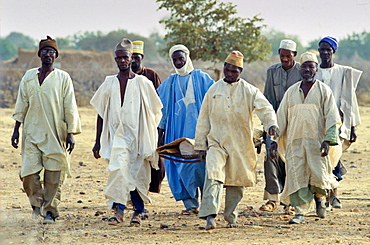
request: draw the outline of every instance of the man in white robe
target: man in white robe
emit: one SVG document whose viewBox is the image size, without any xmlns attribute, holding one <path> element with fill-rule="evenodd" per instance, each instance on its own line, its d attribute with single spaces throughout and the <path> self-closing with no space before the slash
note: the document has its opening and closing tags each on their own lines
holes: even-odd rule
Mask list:
<svg viewBox="0 0 370 245">
<path fill-rule="evenodd" d="M 123 214 L 128 201 L 131 200 L 134 206 L 134 212 L 129 225 L 141 226 L 141 215 L 144 211 L 144 203 L 152 202 L 148 195 L 151 178 L 151 166 L 158 170 L 158 157 L 156 150 L 158 137 L 157 126 L 161 118 L 161 111 L 162 105 L 151 81 L 144 76 L 133 73 L 131 69 L 132 41 L 124 39 L 116 46 L 115 59 L 120 72 L 116 75 L 108 76 L 96 92 L 90 102 L 98 113 L 96 142 L 93 148 L 94 158 L 100 158 L 99 150 L 102 149 L 102 157 L 108 161 L 107 169 L 109 173 L 105 195 L 108 199 L 108 208 L 115 210 L 115 216 L 108 220 L 113 224 L 123 222 Z"/>
<path fill-rule="evenodd" d="M 253 141 L 253 121 L 252 123 L 253 112 L 255 112 L 268 130 L 270 135 L 276 136 L 277 132 L 277 125 L 275 113 L 272 106 L 260 91 L 240 77 L 243 67 L 243 55 L 238 51 L 233 51 L 227 58 L 224 65 L 224 74 L 225 78 L 215 83 L 207 92 L 202 105 L 196 128 L 195 149 L 200 151 L 204 154 L 207 150 L 206 163 L 206 175 L 202 200 L 199 212 L 199 218 L 207 219 L 206 230 L 215 229 L 216 227 L 215 218 L 220 209 L 222 198 L 223 187 L 226 186 L 226 194 L 224 216 L 229 228 L 237 227 L 236 223 L 238 215 L 237 207 L 243 196 L 244 187 L 254 186 L 256 182 L 256 154 Z"/>
<path fill-rule="evenodd" d="M 300 57 L 302 81 L 291 86 L 286 92 L 277 112 L 278 125 L 280 130 L 279 145 L 279 152 L 285 154 L 286 164 L 286 180 L 284 190 L 281 198 L 295 207 L 296 216 L 289 221 L 290 225 L 304 222 L 304 215 L 310 211 L 314 199 L 316 203 L 316 213 L 321 218 L 325 218 L 325 198 L 327 190 L 330 190 L 336 182 L 332 173 L 333 168 L 328 157 L 329 145 L 337 145 L 339 141 L 338 135 L 338 131 L 340 124 L 339 114 L 335 104 L 334 98 L 329 87 L 314 78 L 317 71 L 318 63 L 316 55 L 309 52 L 305 52 Z"/>
<path fill-rule="evenodd" d="M 356 142 L 357 136 L 356 131 L 356 127 L 361 124 L 361 123 L 356 94 L 355 92 L 362 72 L 351 67 L 339 65 L 333 62 L 333 55 L 336 51 L 338 47 L 338 41 L 333 37 L 328 36 L 320 40 L 318 50 L 320 54 L 321 62 L 316 78 L 330 87 L 333 93 L 338 110 L 341 117 L 342 123 L 340 130 L 340 137 L 342 145 L 341 149 L 337 150 L 335 156 L 332 157 L 337 161 L 332 163 L 336 165 L 336 166 L 333 172 L 336 177 L 337 181 L 342 180 L 342 175 L 346 172 L 344 166 L 339 160 L 343 151 L 349 148 L 352 143 Z M 338 198 L 337 189 L 336 187 L 332 192 L 330 192 L 328 203 L 334 208 L 342 208 L 342 204 Z"/>
<path fill-rule="evenodd" d="M 28 70 L 21 80 L 13 118 L 16 120 L 14 130 L 11 140 L 13 148 L 18 148 L 19 138 L 19 126 L 23 124 L 21 156 L 22 154 L 22 165 L 20 176 L 23 183 L 23 187 L 30 201 L 33 211 L 33 217 L 37 219 L 43 212 L 45 224 L 54 223 L 55 219 L 59 216 L 58 205 L 60 203 L 61 191 L 61 186 L 65 176 L 69 174 L 69 155 L 74 148 L 75 143 L 72 135 L 81 133 L 80 121 L 74 94 L 73 84 L 70 75 L 64 71 L 54 68 L 54 61 L 58 56 L 58 47 L 55 40 L 48 36 L 47 39 L 40 40 L 38 54 L 42 63 L 41 67 Z M 43 177 L 44 184 L 41 186 L 40 177 Z M 44 175 L 40 176 L 42 169 Z"/>
</svg>

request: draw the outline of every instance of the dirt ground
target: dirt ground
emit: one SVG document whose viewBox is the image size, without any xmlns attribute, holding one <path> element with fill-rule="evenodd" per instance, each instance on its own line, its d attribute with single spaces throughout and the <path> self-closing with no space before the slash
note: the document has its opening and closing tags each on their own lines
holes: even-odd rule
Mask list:
<svg viewBox="0 0 370 245">
<path fill-rule="evenodd" d="M 370 107 L 361 107 L 362 124 L 358 129 L 359 140 L 341 157 L 348 171 L 341 183 L 339 194 L 342 199 L 343 209 L 330 211 L 325 219 L 319 219 L 313 215 L 306 218 L 306 223 L 298 225 L 288 225 L 287 220 L 294 216 L 284 216 L 282 206 L 272 213 L 265 213 L 257 211 L 262 202 L 264 184 L 262 154 L 258 158 L 258 182 L 256 187 L 245 189 L 244 197 L 240 204 L 239 228 L 225 228 L 226 222 L 221 215 L 217 216 L 217 229 L 210 232 L 199 229 L 206 224 L 194 215 L 182 215 L 183 205 L 174 200 L 169 189 L 167 181 L 165 180 L 160 194 L 151 194 L 153 203 L 147 207 L 150 219 L 144 220 L 142 227 L 130 227 L 129 222 L 132 209 L 127 209 L 125 222 L 115 226 L 109 225 L 102 218 L 111 215 L 111 211 L 107 211 L 104 193 L 107 177 L 105 160 L 94 160 L 91 151 L 95 135 L 95 112 L 90 108 L 79 108 L 84 132 L 75 138 L 77 144 L 72 157 L 71 169 L 73 176 L 63 185 L 60 207 L 61 216 L 54 224 L 42 225 L 41 220 L 31 220 L 31 208 L 18 176 L 21 165 L 20 150 L 13 149 L 10 144 L 10 139 L 14 122 L 11 118 L 12 109 L 0 109 L 0 244 L 171 244 L 363 244 L 370 244 L 370 114 Z"/>
</svg>

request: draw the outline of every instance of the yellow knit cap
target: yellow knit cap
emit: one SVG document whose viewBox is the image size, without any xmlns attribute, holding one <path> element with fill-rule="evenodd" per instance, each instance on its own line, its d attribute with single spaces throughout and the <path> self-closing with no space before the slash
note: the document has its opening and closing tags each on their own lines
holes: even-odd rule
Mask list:
<svg viewBox="0 0 370 245">
<path fill-rule="evenodd" d="M 225 61 L 225 63 L 226 63 L 237 66 L 238 67 L 243 68 L 243 58 L 244 58 L 243 54 L 239 51 L 232 51 L 228 56 Z"/>
<path fill-rule="evenodd" d="M 131 42 L 133 43 L 133 53 L 144 54 L 144 42 L 139 40 Z"/>
</svg>

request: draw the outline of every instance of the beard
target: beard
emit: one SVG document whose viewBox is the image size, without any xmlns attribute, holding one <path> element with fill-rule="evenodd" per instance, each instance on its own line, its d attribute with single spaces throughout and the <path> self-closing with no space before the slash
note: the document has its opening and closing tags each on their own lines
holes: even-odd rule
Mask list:
<svg viewBox="0 0 370 245">
<path fill-rule="evenodd" d="M 131 63 L 131 67 L 133 71 L 137 71 L 139 69 L 139 65 L 137 63 L 133 62 Z"/>
<path fill-rule="evenodd" d="M 310 77 L 303 77 L 302 81 L 303 79 L 303 81 L 312 82 L 314 79 L 315 75 L 311 75 Z"/>
<path fill-rule="evenodd" d="M 43 59 L 42 62 L 43 65 L 52 65 L 53 64 L 53 60 L 49 58 L 45 58 L 47 59 Z"/>
</svg>

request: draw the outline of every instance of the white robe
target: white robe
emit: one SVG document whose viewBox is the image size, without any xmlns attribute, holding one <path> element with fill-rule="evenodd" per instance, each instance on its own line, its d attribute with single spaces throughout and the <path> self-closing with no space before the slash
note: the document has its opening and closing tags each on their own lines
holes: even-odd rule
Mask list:
<svg viewBox="0 0 370 245">
<path fill-rule="evenodd" d="M 157 127 L 161 117 L 161 111 L 162 105 L 158 96 L 150 80 L 143 76 L 137 75 L 132 79 L 128 80 L 123 104 L 121 107 L 121 98 L 119 81 L 116 75 L 112 76 L 107 76 L 104 82 L 96 92 L 90 102 L 103 120 L 103 128 L 101 138 L 101 147 L 103 158 L 107 159 L 109 163 L 107 169 L 109 173 L 105 194 L 108 199 L 108 208 L 112 207 L 113 202 L 120 203 L 126 205 L 128 200 L 130 200 L 130 191 L 137 190 L 144 202 L 149 203 L 151 201 L 148 195 L 148 191 L 151 178 L 151 166 L 158 169 L 158 155 L 156 152 L 158 133 L 157 135 Z"/>
<path fill-rule="evenodd" d="M 65 149 L 67 133 L 80 134 L 81 130 L 80 120 L 76 103 L 75 98 L 72 80 L 68 73 L 56 68 L 46 77 L 40 86 L 38 76 L 39 72 L 37 67 L 27 71 L 23 77 L 20 84 L 13 118 L 22 124 L 23 128 L 22 135 L 22 148 L 21 152 L 22 158 L 22 167 L 20 175 L 22 177 L 39 172 L 43 168 L 50 171 L 62 171 L 70 176 L 70 166 L 69 155 Z M 27 145 L 36 146 L 37 153 L 33 152 Z M 42 152 L 42 159 L 38 153 Z"/>
<path fill-rule="evenodd" d="M 206 162 L 206 170 L 208 178 L 220 181 L 226 186 L 254 186 L 256 182 L 256 162 L 257 158 L 253 140 L 253 121 L 252 123 L 253 111 L 257 114 L 266 129 L 277 124 L 275 113 L 272 106 L 265 97 L 258 89 L 242 79 L 237 82 L 230 84 L 220 80 L 210 87 L 204 98 L 197 124 L 195 142 L 195 149 L 200 150 L 208 150 Z"/>
<path fill-rule="evenodd" d="M 328 157 L 321 157 L 320 147 L 325 137 L 326 131 L 334 125 L 341 126 L 340 119 L 333 95 L 329 87 L 320 81 L 317 81 L 313 84 L 305 99 L 300 87 L 301 82 L 292 85 L 286 92 L 277 112 L 278 123 L 280 131 L 280 135 L 278 143 L 279 147 L 279 153 L 285 155 L 286 163 L 286 180 L 283 192 L 281 198 L 286 203 L 290 203 L 289 196 L 300 189 L 312 185 L 322 189 L 331 189 L 339 185 L 332 174 L 333 166 Z M 335 141 L 339 143 L 339 138 Z"/>
<path fill-rule="evenodd" d="M 355 92 L 362 72 L 351 67 L 334 64 L 334 66 L 330 68 L 319 68 L 316 78 L 317 79 L 323 82 L 330 87 L 333 93 L 337 107 L 338 107 L 340 114 L 342 118 L 342 125 L 340 131 L 340 137 L 349 140 L 350 138 L 351 127 L 361 124 L 360 116 L 359 111 L 356 94 Z"/>
</svg>

